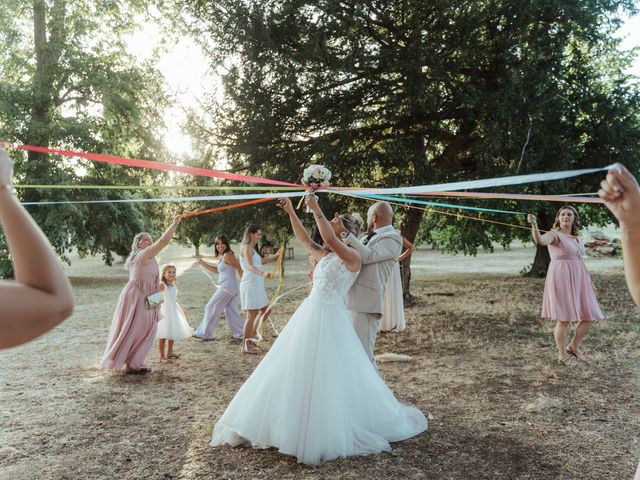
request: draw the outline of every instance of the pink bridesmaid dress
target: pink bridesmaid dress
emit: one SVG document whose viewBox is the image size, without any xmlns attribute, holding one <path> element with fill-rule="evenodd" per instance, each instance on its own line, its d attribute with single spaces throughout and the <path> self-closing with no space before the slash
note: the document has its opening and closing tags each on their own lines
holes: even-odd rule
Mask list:
<svg viewBox="0 0 640 480">
<path fill-rule="evenodd" d="M 556 245 L 548 245 L 551 260 L 546 278 L 543 299 L 542 317 L 565 322 L 596 321 L 601 320 L 605 317 L 598 304 L 595 291 L 590 276 L 582 259 L 585 252 L 584 246 L 573 238 L 556 230 L 558 241 Z"/>
<path fill-rule="evenodd" d="M 132 369 L 146 368 L 145 360 L 154 340 L 159 318 L 159 308 L 147 309 L 144 301 L 145 297 L 159 291 L 159 267 L 155 258 L 145 265 L 141 262 L 143 249 L 131 260 L 129 281 L 125 286 L 119 296 L 111 326 L 107 344 L 101 364 L 101 368 L 112 369 L 121 369 L 125 363 Z"/>
</svg>

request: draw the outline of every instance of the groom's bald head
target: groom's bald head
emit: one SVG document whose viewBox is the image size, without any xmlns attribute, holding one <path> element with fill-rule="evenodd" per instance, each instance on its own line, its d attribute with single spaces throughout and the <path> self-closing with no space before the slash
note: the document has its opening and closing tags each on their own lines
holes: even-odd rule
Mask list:
<svg viewBox="0 0 640 480">
<path fill-rule="evenodd" d="M 391 206 L 385 202 L 377 202 L 370 206 L 367 215 L 367 224 L 370 230 L 381 228 L 392 224 L 393 218 L 393 211 Z"/>
</svg>

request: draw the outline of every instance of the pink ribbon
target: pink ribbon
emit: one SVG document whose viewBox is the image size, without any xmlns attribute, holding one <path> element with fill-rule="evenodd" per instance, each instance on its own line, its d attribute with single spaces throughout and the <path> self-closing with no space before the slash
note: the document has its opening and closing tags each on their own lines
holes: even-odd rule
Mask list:
<svg viewBox="0 0 640 480">
<path fill-rule="evenodd" d="M 0 146 L 13 148 L 21 150 L 72 157 L 78 157 L 93 161 L 116 164 L 126 166 L 168 171 L 173 171 L 200 176 L 212 177 L 235 181 L 266 184 L 270 185 L 291 186 L 297 187 L 302 186 L 292 183 L 258 177 L 248 176 L 210 169 L 206 169 L 193 167 L 172 165 L 154 161 L 135 159 L 104 154 L 80 152 L 74 151 L 55 149 L 37 146 L 16 144 L 0 140 Z"/>
</svg>

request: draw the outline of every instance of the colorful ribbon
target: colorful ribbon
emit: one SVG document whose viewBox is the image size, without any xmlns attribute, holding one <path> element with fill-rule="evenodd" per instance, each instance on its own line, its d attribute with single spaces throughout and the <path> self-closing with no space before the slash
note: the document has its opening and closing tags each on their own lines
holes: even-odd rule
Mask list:
<svg viewBox="0 0 640 480">
<path fill-rule="evenodd" d="M 614 164 L 605 167 L 586 169 L 541 173 L 476 180 L 440 184 L 416 186 L 412 187 L 364 189 L 354 190 L 351 192 L 363 195 L 383 195 L 396 194 L 407 195 L 418 194 L 426 192 L 448 192 L 462 190 L 470 190 L 484 188 L 505 186 L 559 180 L 608 170 L 614 168 Z"/>
<path fill-rule="evenodd" d="M 182 214 L 181 215 L 182 218 L 200 215 L 230 209 L 261 203 L 268 201 L 275 200 L 272 198 L 262 198 L 264 199 L 259 199 L 227 205 L 222 207 L 219 207 L 203 210 Z"/>
<path fill-rule="evenodd" d="M 207 185 L 108 185 L 46 185 L 25 184 L 12 186 L 17 189 L 40 189 L 44 190 L 53 189 L 77 189 L 114 190 L 205 190 L 209 190 L 213 191 L 218 190 L 243 191 L 301 191 L 302 189 L 298 187 L 272 187 L 250 186 Z"/>
<path fill-rule="evenodd" d="M 21 150 L 72 157 L 78 157 L 93 161 L 120 165 L 125 166 L 143 168 L 166 171 L 172 171 L 200 176 L 204 176 L 236 181 L 274 185 L 302 187 L 301 185 L 258 177 L 248 176 L 210 169 L 206 169 L 194 167 L 173 165 L 154 161 L 136 159 L 103 154 L 56 149 L 49 148 L 30 145 L 16 144 L 0 140 L 0 146 L 13 148 Z"/>
<path fill-rule="evenodd" d="M 526 212 L 510 211 L 469 206 L 451 204 L 445 203 L 431 202 L 401 197 L 395 197 L 380 195 L 364 195 L 357 193 L 349 193 L 339 192 L 343 195 L 355 197 L 386 201 L 388 202 L 405 203 L 440 207 L 458 209 L 480 211 L 492 213 L 498 213 L 518 215 L 526 215 Z"/>
<path fill-rule="evenodd" d="M 277 297 L 282 287 L 284 268 L 283 270 L 283 265 L 285 250 L 286 249 L 282 248 L 276 261 L 272 275 L 275 277 L 276 273 L 278 274 L 278 283 L 275 290 L 270 299 L 266 307 L 260 315 L 258 319 L 258 326 L 257 330 L 258 336 L 258 340 L 264 340 L 264 319 L 269 316 L 270 312 L 273 307 L 274 301 Z"/>
<path fill-rule="evenodd" d="M 428 196 L 463 197 L 483 199 L 500 199 L 523 200 L 530 200 L 554 202 L 575 203 L 605 203 L 602 199 L 598 198 L 570 195 L 544 195 L 522 194 L 495 193 L 475 192 L 424 192 L 412 194 L 416 196 L 421 195 Z"/>
<path fill-rule="evenodd" d="M 150 198 L 144 198 L 101 200 L 67 201 L 50 201 L 28 202 L 21 202 L 22 205 L 49 205 L 72 204 L 95 204 L 118 203 L 146 203 L 169 202 L 221 201 L 236 200 L 269 199 L 276 199 L 284 197 L 295 197 L 304 195 L 304 192 L 281 192 L 283 193 L 263 194 L 224 195 L 214 196 L 180 197 Z"/>
<path fill-rule="evenodd" d="M 273 309 L 278 303 L 281 299 L 293 292 L 308 286 L 312 284 L 312 282 L 308 282 L 288 290 L 272 299 L 268 305 L 266 311 L 272 312 Z M 278 337 L 280 333 L 276 327 L 272 320 L 272 316 L 271 314 L 267 317 L 270 324 L 276 335 Z M 261 318 L 260 327 L 262 327 L 263 318 Z M 260 331 L 261 335 L 263 333 L 263 329 L 261 328 Z"/>
</svg>

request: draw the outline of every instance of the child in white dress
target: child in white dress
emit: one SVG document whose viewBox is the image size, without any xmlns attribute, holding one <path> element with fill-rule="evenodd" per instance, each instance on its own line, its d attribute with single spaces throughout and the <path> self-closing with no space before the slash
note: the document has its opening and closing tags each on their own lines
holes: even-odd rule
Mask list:
<svg viewBox="0 0 640 480">
<path fill-rule="evenodd" d="M 164 300 L 161 306 L 161 319 L 158 323 L 156 338 L 160 339 L 159 340 L 160 362 L 164 363 L 173 358 L 179 358 L 179 355 L 173 352 L 174 341 L 190 337 L 195 333 L 184 316 L 188 313 L 177 297 L 178 290 L 175 284 L 176 272 L 176 266 L 168 264 L 163 266 L 161 273 L 161 288 Z M 166 339 L 168 344 L 167 354 L 165 356 L 165 343 Z"/>
</svg>

